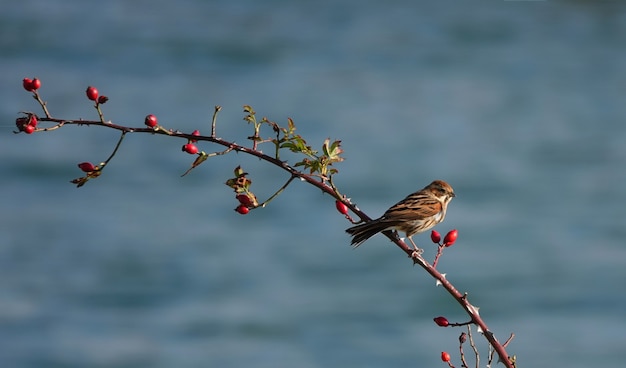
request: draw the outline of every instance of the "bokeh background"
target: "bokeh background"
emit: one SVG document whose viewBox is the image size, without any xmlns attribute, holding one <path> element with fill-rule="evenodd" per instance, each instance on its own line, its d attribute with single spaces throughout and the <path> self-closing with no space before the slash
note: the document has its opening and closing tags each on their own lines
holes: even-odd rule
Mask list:
<svg viewBox="0 0 626 368">
<path fill-rule="evenodd" d="M 295 183 L 266 209 L 238 216 L 232 192 L 223 184 L 239 163 L 252 175 L 254 192 L 266 198 L 288 178 L 281 171 L 241 154 L 216 158 L 180 179 L 193 157 L 179 151 L 183 141 L 145 135 L 130 135 L 102 177 L 77 190 L 68 181 L 81 175 L 76 163 L 106 159 L 118 135 L 105 129 L 69 126 L 47 134 L 12 134 L 19 111 L 40 111 L 21 83 L 23 77 L 42 79 L 41 93 L 54 117 L 98 118 L 83 90 L 92 84 L 111 99 L 104 107 L 105 117 L 126 125 L 141 126 L 146 113 L 156 114 L 163 125 L 179 130 L 208 132 L 213 106 L 222 105 L 217 135 L 243 143 L 250 133 L 241 106 L 250 103 L 260 115 L 283 124 L 291 116 L 302 135 L 318 148 L 326 137 L 343 140 L 346 161 L 338 166 L 337 186 L 373 217 L 393 203 L 437 178 L 449 181 L 458 193 L 439 232 L 457 228 L 461 237 L 446 253 L 438 266 L 477 305 L 493 332 L 502 340 L 517 334 L 509 349 L 522 367 L 566 367 L 617 366 L 626 361 L 626 246 L 626 3 L 615 1 L 362 1 L 225 0 L 139 1 L 29 0 L 3 3 L 0 15 L 0 198 L 0 367 L 411 367 L 441 366 L 440 351 L 450 351 L 458 366 L 457 337 L 461 330 L 437 328 L 431 318 L 442 315 L 459 322 L 467 319 L 448 295 L 381 235 L 354 251 L 348 246 L 347 223 L 335 210 L 333 200 L 307 184 Z M 431 260 L 435 249 L 424 233 L 415 237 Z M 487 355 L 483 337 L 476 336 L 485 364 Z"/>
</svg>

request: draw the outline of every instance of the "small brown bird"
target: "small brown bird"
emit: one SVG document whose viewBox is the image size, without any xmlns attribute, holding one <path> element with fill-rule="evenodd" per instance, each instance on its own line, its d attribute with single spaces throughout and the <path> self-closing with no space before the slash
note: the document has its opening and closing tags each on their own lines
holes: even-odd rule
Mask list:
<svg viewBox="0 0 626 368">
<path fill-rule="evenodd" d="M 440 180 L 436 180 L 421 190 L 411 194 L 388 209 L 380 218 L 358 225 L 349 228 L 345 231 L 353 237 L 351 243 L 354 247 L 358 247 L 362 243 L 377 233 L 387 230 L 396 230 L 404 232 L 416 250 L 420 250 L 413 241 L 411 237 L 414 235 L 428 230 L 444 220 L 446 213 L 448 204 L 455 195 L 452 187 L 444 181 Z"/>
</svg>

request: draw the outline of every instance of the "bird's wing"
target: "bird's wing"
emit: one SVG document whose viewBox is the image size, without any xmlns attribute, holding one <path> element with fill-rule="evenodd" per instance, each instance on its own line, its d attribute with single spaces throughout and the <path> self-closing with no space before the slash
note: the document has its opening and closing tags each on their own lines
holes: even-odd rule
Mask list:
<svg viewBox="0 0 626 368">
<path fill-rule="evenodd" d="M 438 199 L 421 196 L 414 196 L 416 197 L 409 196 L 388 209 L 382 217 L 389 220 L 398 220 L 402 221 L 419 220 L 433 216 L 434 216 L 442 211 L 442 203 Z"/>
</svg>

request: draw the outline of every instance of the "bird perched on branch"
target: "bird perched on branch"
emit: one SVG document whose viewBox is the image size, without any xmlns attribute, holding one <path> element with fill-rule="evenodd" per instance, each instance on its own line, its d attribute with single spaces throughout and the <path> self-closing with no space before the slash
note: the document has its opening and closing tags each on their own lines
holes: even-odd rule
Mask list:
<svg viewBox="0 0 626 368">
<path fill-rule="evenodd" d="M 427 186 L 420 190 L 409 195 L 405 198 L 391 207 L 380 217 L 374 220 L 348 228 L 346 232 L 352 236 L 351 246 L 357 247 L 362 243 L 377 233 L 387 230 L 395 230 L 404 232 L 416 251 L 420 250 L 413 241 L 412 236 L 430 229 L 445 219 L 448 204 L 455 196 L 453 189 L 449 184 L 441 180 L 435 180 Z"/>
</svg>

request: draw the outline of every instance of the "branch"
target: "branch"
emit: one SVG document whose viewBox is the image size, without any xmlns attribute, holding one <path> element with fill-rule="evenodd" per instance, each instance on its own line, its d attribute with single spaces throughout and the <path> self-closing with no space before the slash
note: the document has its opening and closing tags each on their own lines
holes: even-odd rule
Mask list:
<svg viewBox="0 0 626 368">
<path fill-rule="evenodd" d="M 245 116 L 244 120 L 253 125 L 253 135 L 247 138 L 253 142 L 250 147 L 223 139 L 216 136 L 217 115 L 221 107 L 215 106 L 211 122 L 211 130 L 208 136 L 201 135 L 197 130 L 190 134 L 162 127 L 154 115 L 147 115 L 144 122 L 145 127 L 133 127 L 105 120 L 101 108 L 109 99 L 105 96 L 100 96 L 94 87 L 89 87 L 86 92 L 88 99 L 93 101 L 100 120 L 84 120 L 60 119 L 52 117 L 48 111 L 46 105 L 37 92 L 41 84 L 37 79 L 31 80 L 24 79 L 24 88 L 31 92 L 44 111 L 45 117 L 39 117 L 31 112 L 24 112 L 24 116 L 15 119 L 18 132 L 31 133 L 48 131 L 71 125 L 82 126 L 95 126 L 120 131 L 121 135 L 109 157 L 98 166 L 86 162 L 78 165 L 87 175 L 72 181 L 80 187 L 89 180 L 100 176 L 103 169 L 116 154 L 125 136 L 130 133 L 160 135 L 186 140 L 187 144 L 183 146 L 183 151 L 198 156 L 183 176 L 211 157 L 226 154 L 232 151 L 248 154 L 277 167 L 288 173 L 289 179 L 271 196 L 260 204 L 250 189 L 251 181 L 240 167 L 235 168 L 235 177 L 226 182 L 235 192 L 240 204 L 236 210 L 243 215 L 251 209 L 265 206 L 280 194 L 296 179 L 306 182 L 335 198 L 338 210 L 351 222 L 356 222 L 348 215 L 348 210 L 355 214 L 363 223 L 373 220 L 348 198 L 340 193 L 333 180 L 333 176 L 339 171 L 332 164 L 343 161 L 341 145 L 341 141 L 327 139 L 323 142 L 321 154 L 311 148 L 301 136 L 296 134 L 294 121 L 289 118 L 287 127 L 283 127 L 264 118 L 257 120 L 255 111 L 249 106 L 244 106 Z M 420 252 L 409 246 L 393 231 L 387 230 L 382 233 L 409 257 L 413 263 L 418 265 L 434 278 L 456 301 L 470 317 L 470 322 L 451 324 L 443 317 L 437 317 L 434 322 L 443 327 L 453 326 L 476 325 L 478 332 L 482 333 L 499 357 L 499 361 L 509 368 L 515 367 L 515 358 L 508 355 L 505 349 L 513 335 L 503 345 L 498 341 L 479 314 L 479 308 L 471 304 L 467 293 L 461 293 L 446 279 L 446 275 L 436 269 L 437 263 L 444 249 L 454 244 L 457 237 L 457 230 L 451 230 L 441 244 L 439 233 L 433 232 L 431 236 L 432 242 L 440 244 L 433 265 L 426 261 Z M 224 150 L 212 153 L 199 152 L 195 144 L 199 141 L 205 141 L 224 147 Z M 305 158 L 293 165 L 281 160 L 279 154 L 280 149 L 291 151 Z M 274 143 L 275 151 L 273 156 L 264 154 L 258 147 L 266 143 Z M 261 134 L 263 125 L 270 127 L 276 138 L 262 139 Z M 52 127 L 38 128 L 38 123 L 50 123 Z M 304 170 L 296 169 L 303 166 Z"/>
</svg>

